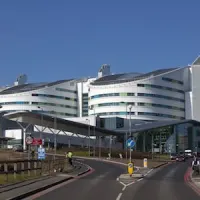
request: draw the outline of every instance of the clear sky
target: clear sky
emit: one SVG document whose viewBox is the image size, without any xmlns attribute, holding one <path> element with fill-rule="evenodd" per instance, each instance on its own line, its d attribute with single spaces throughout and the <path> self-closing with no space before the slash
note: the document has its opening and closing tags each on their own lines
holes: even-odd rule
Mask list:
<svg viewBox="0 0 200 200">
<path fill-rule="evenodd" d="M 200 11 L 199 13 L 200 4 L 199 0 L 110 0 L 0 0 L 0 85 L 12 84 L 18 75 L 25 73 L 28 75 L 29 82 L 52 81 L 61 79 L 78 78 L 88 76 L 96 76 L 98 69 L 103 63 L 111 64 L 112 73 L 127 72 L 147 72 L 155 69 L 189 65 L 200 53 Z"/>
</svg>

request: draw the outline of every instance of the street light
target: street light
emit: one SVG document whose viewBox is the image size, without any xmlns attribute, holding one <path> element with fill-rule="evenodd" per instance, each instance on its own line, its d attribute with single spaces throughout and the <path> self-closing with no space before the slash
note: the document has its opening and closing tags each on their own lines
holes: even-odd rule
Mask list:
<svg viewBox="0 0 200 200">
<path fill-rule="evenodd" d="M 125 151 L 126 161 L 128 158 L 128 151 L 127 153 L 128 149 L 126 144 L 125 148 L 126 152 Z M 126 105 L 126 121 L 127 119 L 127 106 L 128 106 L 127 102 L 120 102 Z M 127 132 L 126 130 L 125 137 L 125 143 L 126 143 L 128 138 L 127 137 Z"/>
<path fill-rule="evenodd" d="M 88 120 L 88 151 L 90 157 L 90 119 L 86 119 L 87 122 Z"/>
<path fill-rule="evenodd" d="M 131 113 L 132 105 L 130 105 L 128 106 L 129 110 L 129 133 L 131 139 Z M 131 146 L 130 149 L 130 163 L 132 159 L 131 158 Z"/>
<path fill-rule="evenodd" d="M 41 127 L 40 138 L 42 139 L 43 125 L 43 110 L 44 112 L 43 108 L 40 107 L 40 106 L 36 107 L 42 110 L 41 115 L 41 125 L 42 129 Z"/>
<path fill-rule="evenodd" d="M 93 109 L 95 121 L 93 132 L 95 139 L 94 138 L 93 149 L 93 155 L 95 158 L 95 152 L 96 154 L 95 150 L 96 152 L 96 129 L 95 131 L 96 123 L 96 118 L 95 107 L 93 106 L 94 107 L 90 107 L 90 111 L 91 110 Z"/>
<path fill-rule="evenodd" d="M 54 116 L 51 117 L 54 119 L 54 123 L 53 121 L 54 125 L 53 128 L 54 126 L 54 133 L 53 131 L 54 135 L 54 156 L 53 157 L 55 161 L 55 159 L 57 148 L 57 139 L 55 131 L 57 130 L 57 119 L 55 111 L 50 111 L 55 114 L 54 115 Z"/>
</svg>

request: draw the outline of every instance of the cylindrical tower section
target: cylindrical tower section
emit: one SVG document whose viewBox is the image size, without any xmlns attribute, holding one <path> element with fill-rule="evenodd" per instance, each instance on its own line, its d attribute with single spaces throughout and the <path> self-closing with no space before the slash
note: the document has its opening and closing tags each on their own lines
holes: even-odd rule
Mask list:
<svg viewBox="0 0 200 200">
<path fill-rule="evenodd" d="M 151 121 L 158 120 L 179 120 L 185 118 L 185 98 L 184 85 L 183 74 L 184 68 L 170 69 L 158 70 L 147 74 L 136 76 L 126 75 L 113 75 L 101 78 L 97 80 L 90 84 L 89 101 L 89 106 L 91 109 L 95 108 L 95 113 L 102 117 L 113 117 L 113 116 L 125 118 L 130 114 L 130 110 L 128 109 L 128 105 L 132 105 L 131 114 L 131 118 L 135 119 Z M 89 110 L 89 115 L 93 115 L 93 112 Z"/>
</svg>

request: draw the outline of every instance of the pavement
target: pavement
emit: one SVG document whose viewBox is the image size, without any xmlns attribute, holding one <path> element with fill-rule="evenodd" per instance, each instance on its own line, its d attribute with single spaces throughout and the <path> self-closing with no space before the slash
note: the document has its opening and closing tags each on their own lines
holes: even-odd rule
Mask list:
<svg viewBox="0 0 200 200">
<path fill-rule="evenodd" d="M 200 174 L 196 175 L 198 174 L 196 174 L 192 172 L 194 171 L 190 170 L 191 171 L 190 178 L 192 183 L 194 183 L 194 185 L 198 188 L 199 188 L 200 191 Z"/>
<path fill-rule="evenodd" d="M 34 199 L 41 200 L 53 200 L 57 199 L 62 200 L 66 199 L 85 200 L 129 200 L 139 199 L 140 200 L 152 199 L 157 200 L 189 200 L 187 199 L 195 200 L 200 200 L 199 194 L 195 191 L 188 185 L 184 176 L 187 172 L 187 170 L 191 163 L 189 161 L 187 162 L 172 163 L 162 167 L 155 169 L 151 170 L 151 172 L 145 174 L 145 177 L 132 182 L 131 184 L 127 185 L 120 184 L 117 180 L 119 176 L 125 172 L 126 168 L 122 165 L 117 165 L 112 163 L 106 162 L 101 162 L 93 160 L 84 160 L 83 162 L 91 166 L 95 171 L 86 176 L 83 177 L 76 181 L 69 181 L 66 185 L 59 187 L 54 190 L 48 191 L 48 193 L 43 192 L 29 198 L 29 199 L 34 200 Z"/>
<path fill-rule="evenodd" d="M 128 161 L 125 159 L 115 158 L 111 158 L 111 159 L 100 157 L 102 158 L 96 157 L 87 157 L 77 156 L 73 156 L 77 159 L 85 159 L 96 160 L 105 162 L 109 162 L 117 164 L 123 164 L 121 165 L 127 166 Z M 148 168 L 159 168 L 159 167 L 167 164 L 171 162 L 173 162 L 168 160 L 164 161 L 154 161 L 148 160 Z M 143 160 L 141 159 L 133 159 L 134 164 L 136 167 L 137 168 L 143 168 Z"/>
<path fill-rule="evenodd" d="M 76 166 L 74 170 L 69 173 L 66 174 L 62 173 L 56 173 L 52 176 L 46 176 L 31 180 L 27 180 L 22 182 L 11 184 L 0 187 L 0 200 L 13 200 L 22 199 L 34 194 L 55 186 L 62 184 L 79 176 L 91 170 L 90 167 L 81 163 L 76 161 L 75 164 Z"/>
</svg>

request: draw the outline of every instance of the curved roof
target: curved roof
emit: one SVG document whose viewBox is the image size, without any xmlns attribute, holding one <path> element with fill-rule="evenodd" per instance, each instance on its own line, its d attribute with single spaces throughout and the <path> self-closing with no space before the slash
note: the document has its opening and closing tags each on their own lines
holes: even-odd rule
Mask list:
<svg viewBox="0 0 200 200">
<path fill-rule="evenodd" d="M 74 80 L 72 79 L 68 80 L 62 80 L 49 83 L 39 83 L 25 84 L 11 87 L 0 92 L 0 95 L 9 94 L 19 93 L 24 92 L 40 89 L 46 87 L 48 87 L 63 83 L 69 81 Z"/>
<path fill-rule="evenodd" d="M 96 80 L 95 81 L 90 84 L 92 85 L 104 85 L 115 84 L 127 82 L 139 80 L 147 78 L 151 76 L 156 76 L 164 73 L 169 72 L 173 70 L 177 69 L 179 68 L 170 68 L 166 69 L 161 69 L 150 72 L 145 74 L 133 73 L 126 73 L 113 75 L 105 76 Z"/>
</svg>

